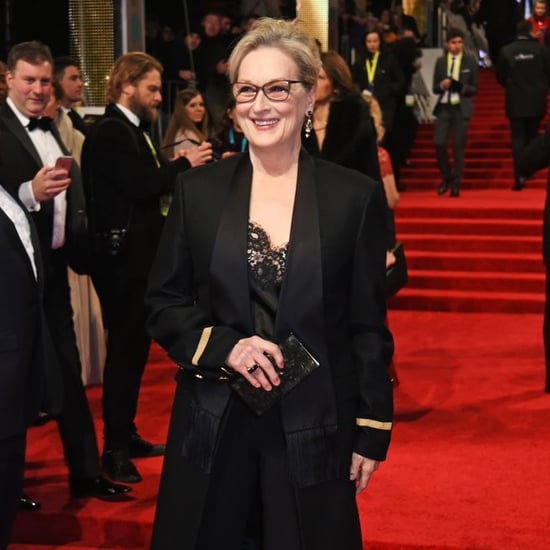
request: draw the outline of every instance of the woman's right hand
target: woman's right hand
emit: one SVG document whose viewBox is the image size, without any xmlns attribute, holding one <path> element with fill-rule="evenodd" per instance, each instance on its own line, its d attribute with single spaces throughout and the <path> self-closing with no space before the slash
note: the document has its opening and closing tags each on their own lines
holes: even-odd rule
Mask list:
<svg viewBox="0 0 550 550">
<path fill-rule="evenodd" d="M 280 348 L 274 343 L 257 336 L 253 336 L 238 341 L 229 354 L 226 360 L 225 364 L 248 380 L 250 384 L 257 388 L 262 388 L 266 391 L 270 391 L 272 387 L 280 385 L 280 379 L 276 369 L 282 369 L 284 365 L 284 361 Z"/>
</svg>

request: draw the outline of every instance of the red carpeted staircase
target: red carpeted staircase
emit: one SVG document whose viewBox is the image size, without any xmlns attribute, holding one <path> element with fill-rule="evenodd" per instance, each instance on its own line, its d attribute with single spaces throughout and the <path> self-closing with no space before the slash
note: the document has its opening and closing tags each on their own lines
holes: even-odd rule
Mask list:
<svg viewBox="0 0 550 550">
<path fill-rule="evenodd" d="M 484 70 L 480 74 L 480 89 L 475 99 L 475 114 L 470 124 L 462 192 L 460 198 L 438 197 L 435 193 L 440 181 L 432 144 L 433 128 L 431 124 L 421 125 L 410 156 L 412 165 L 402 170 L 402 181 L 406 189 L 396 210 L 396 222 L 399 239 L 405 243 L 410 277 L 408 285 L 391 302 L 391 308 L 448 311 L 524 312 L 537 313 L 542 311 L 544 298 L 544 269 L 541 258 L 541 234 L 542 212 L 546 182 L 546 170 L 540 172 L 528 181 L 526 190 L 512 193 L 513 173 L 508 122 L 504 114 L 504 96 L 502 88 L 496 83 L 494 71 Z"/>
</svg>

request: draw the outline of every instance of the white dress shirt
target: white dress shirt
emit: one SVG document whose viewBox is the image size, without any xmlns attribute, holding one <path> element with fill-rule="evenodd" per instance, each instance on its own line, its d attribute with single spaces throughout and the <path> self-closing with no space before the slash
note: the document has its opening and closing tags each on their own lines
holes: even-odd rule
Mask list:
<svg viewBox="0 0 550 550">
<path fill-rule="evenodd" d="M 35 277 L 37 279 L 37 272 L 34 254 L 34 249 L 31 237 L 29 222 L 25 214 L 20 206 L 10 194 L 0 185 L 0 207 L 12 222 L 24 247 L 32 266 Z"/>
<path fill-rule="evenodd" d="M 54 167 L 57 158 L 64 154 L 52 133 L 38 128 L 34 129 L 31 133 L 28 129 L 29 118 L 20 112 L 15 105 L 9 96 L 6 101 L 20 122 L 27 132 L 41 159 L 44 166 Z M 54 198 L 54 212 L 52 242 L 52 249 L 61 248 L 65 241 L 65 224 L 67 204 L 66 201 L 66 191 L 63 191 Z M 32 181 L 21 183 L 18 193 L 20 199 L 25 206 L 30 211 L 36 211 L 40 210 L 40 204 L 35 198 L 32 189 Z"/>
</svg>

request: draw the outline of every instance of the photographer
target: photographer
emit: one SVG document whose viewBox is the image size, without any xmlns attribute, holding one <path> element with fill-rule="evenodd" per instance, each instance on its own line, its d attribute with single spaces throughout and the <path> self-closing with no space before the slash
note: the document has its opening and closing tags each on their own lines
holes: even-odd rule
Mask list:
<svg viewBox="0 0 550 550">
<path fill-rule="evenodd" d="M 163 454 L 164 446 L 150 443 L 139 436 L 134 423 L 141 379 L 148 355 L 150 340 L 145 331 L 145 316 L 143 304 L 146 280 L 157 246 L 169 197 L 178 173 L 211 160 L 212 154 L 211 144 L 204 143 L 186 155 L 176 154 L 171 162 L 166 161 L 154 144 L 146 129 L 156 118 L 161 100 L 161 65 L 146 53 L 134 52 L 121 56 L 115 63 L 108 78 L 106 94 L 108 103 L 104 117 L 93 126 L 84 143 L 82 165 L 88 196 L 91 230 L 97 248 L 92 277 L 101 302 L 108 339 L 103 389 L 104 448 L 102 460 L 104 471 L 113 479 L 133 483 L 141 481 L 141 477 L 131 459 Z"/>
</svg>

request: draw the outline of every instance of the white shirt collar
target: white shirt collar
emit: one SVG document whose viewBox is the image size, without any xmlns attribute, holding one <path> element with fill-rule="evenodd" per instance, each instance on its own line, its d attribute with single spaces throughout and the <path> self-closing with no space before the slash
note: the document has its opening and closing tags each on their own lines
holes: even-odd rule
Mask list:
<svg viewBox="0 0 550 550">
<path fill-rule="evenodd" d="M 131 122 L 138 128 L 140 124 L 140 120 L 138 116 L 133 112 L 119 103 L 115 104 Z"/>
<path fill-rule="evenodd" d="M 30 118 L 25 115 L 19 111 L 15 104 L 11 99 L 10 97 L 7 97 L 6 102 L 12 110 L 22 125 L 22 126 L 26 128 L 29 124 Z"/>
</svg>

